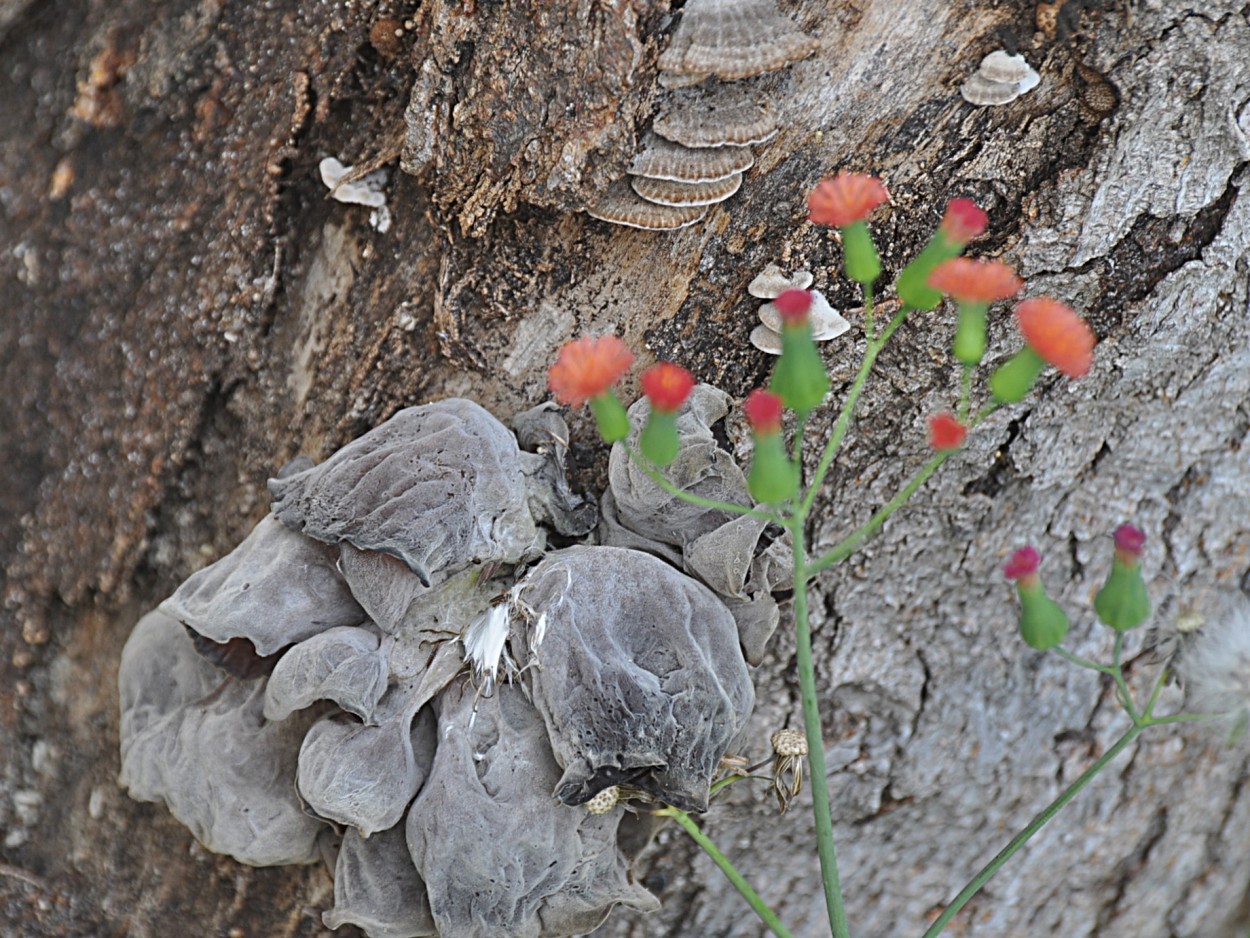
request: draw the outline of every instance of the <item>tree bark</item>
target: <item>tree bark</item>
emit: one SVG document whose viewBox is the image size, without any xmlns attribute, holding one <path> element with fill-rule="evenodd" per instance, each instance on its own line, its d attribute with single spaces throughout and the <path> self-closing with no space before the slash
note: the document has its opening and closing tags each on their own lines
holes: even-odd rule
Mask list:
<svg viewBox="0 0 1250 938">
<path fill-rule="evenodd" d="M 772 361 L 747 344 L 755 310 L 745 286 L 767 263 L 808 270 L 839 309 L 861 303 L 839 274 L 836 239 L 804 221 L 806 191 L 841 167 L 883 176 L 894 204 L 873 218 L 889 281 L 929 234 L 949 197 L 970 196 L 990 212 L 991 232 L 971 252 L 1012 261 L 1030 284 L 1083 310 L 1101 338 L 1092 374 L 1079 383 L 1049 378 L 1023 403 L 997 412 L 948 466 L 861 553 L 815 582 L 812 607 L 836 832 L 854 934 L 919 934 L 967 879 L 1125 729 L 1109 687 L 1019 642 L 1000 562 L 1027 541 L 1042 548 L 1047 585 L 1078 616 L 1069 646 L 1087 658 L 1106 654 L 1111 637 L 1092 621 L 1091 599 L 1110 561 L 1109 531 L 1131 519 L 1150 535 L 1144 565 L 1156 604 L 1240 584 L 1250 549 L 1250 202 L 1241 197 L 1250 152 L 1250 6 L 1092 3 L 1022 4 L 800 0 L 783 6 L 822 45 L 815 57 L 757 81 L 783 122 L 736 197 L 675 234 L 613 228 L 577 212 L 623 167 L 661 97 L 654 63 L 670 29 L 664 0 L 586 0 L 558 6 L 513 0 L 247 4 L 220 0 L 46 4 L 0 1 L 0 277 L 4 284 L 0 432 L 9 479 L 0 496 L 6 581 L 0 676 L 0 918 L 22 935 L 323 935 L 331 881 L 320 868 L 255 870 L 204 852 L 163 808 L 132 802 L 118 786 L 116 666 L 130 627 L 190 573 L 234 547 L 268 508 L 265 479 L 298 452 L 320 458 L 403 406 L 461 394 L 505 417 L 545 398 L 545 368 L 567 338 L 612 331 L 739 397 L 766 379 Z M 1148 732 L 997 877 L 950 928 L 962 935 L 1232 936 L 1247 926 L 1250 822 L 1247 753 L 1198 728 Z M 866 520 L 926 459 L 925 418 L 956 399 L 949 309 L 912 315 L 880 359 L 808 534 L 818 550 Z M 741 784 L 707 814 L 704 826 L 799 935 L 827 933 L 806 797 L 780 820 L 767 792 Z M 666 829 L 637 872 L 665 905 L 651 917 L 613 916 L 602 935 L 760 935 L 761 928 L 713 866 L 677 829 Z M 751 759 L 765 758 L 771 730 L 800 721 L 792 636 L 783 627 L 759 670 Z M 1019 48 L 1044 77 L 1037 90 L 1004 107 L 972 108 L 957 91 L 982 56 L 1003 44 Z M 324 156 L 390 165 L 390 231 L 371 229 L 366 208 L 328 201 L 316 165 Z M 583 415 L 571 421 L 580 484 L 601 487 L 607 456 Z M 860 320 L 826 350 L 839 403 L 865 346 Z M 991 314 L 991 362 L 1016 348 L 1006 310 Z M 807 454 L 824 442 L 823 410 L 808 424 Z M 1135 687 L 1153 677 L 1143 662 L 1130 670 Z"/>
</svg>

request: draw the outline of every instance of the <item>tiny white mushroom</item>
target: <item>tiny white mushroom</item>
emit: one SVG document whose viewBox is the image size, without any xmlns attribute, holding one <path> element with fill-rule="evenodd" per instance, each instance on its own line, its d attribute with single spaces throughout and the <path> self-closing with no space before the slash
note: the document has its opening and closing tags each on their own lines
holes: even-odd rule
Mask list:
<svg viewBox="0 0 1250 938">
<path fill-rule="evenodd" d="M 769 354 L 780 355 L 782 351 L 782 340 L 780 334 L 762 324 L 755 327 L 750 335 L 750 341 L 753 346 Z"/>
<path fill-rule="evenodd" d="M 772 300 L 788 289 L 806 289 L 810 287 L 814 278 L 810 271 L 803 270 L 797 271 L 787 277 L 776 264 L 769 264 L 752 280 L 747 289 L 750 295 L 761 299 Z"/>
<path fill-rule="evenodd" d="M 1040 81 L 1038 73 L 1029 66 L 1022 55 L 1009 55 L 1002 49 L 984 57 L 977 71 L 960 87 L 961 95 L 970 103 L 981 106 L 995 106 L 1005 104 L 1036 87 Z"/>
<path fill-rule="evenodd" d="M 378 170 L 358 180 L 348 182 L 344 180 L 354 167 L 344 165 L 334 157 L 327 157 L 320 162 L 319 170 L 322 181 L 330 190 L 330 196 L 337 201 L 349 204 L 358 204 L 371 207 L 370 224 L 375 230 L 384 233 L 389 230 L 392 220 L 390 211 L 386 204 L 386 195 L 382 190 L 388 179 L 386 169 Z"/>
<path fill-rule="evenodd" d="M 850 323 L 839 314 L 837 310 L 833 309 L 821 292 L 817 290 L 810 290 L 811 304 L 808 315 L 812 326 L 812 336 L 815 341 L 825 341 L 838 337 L 850 329 Z M 774 303 L 770 302 L 762 305 L 759 311 L 760 320 L 771 332 L 780 333 L 782 325 L 781 317 Z"/>
</svg>

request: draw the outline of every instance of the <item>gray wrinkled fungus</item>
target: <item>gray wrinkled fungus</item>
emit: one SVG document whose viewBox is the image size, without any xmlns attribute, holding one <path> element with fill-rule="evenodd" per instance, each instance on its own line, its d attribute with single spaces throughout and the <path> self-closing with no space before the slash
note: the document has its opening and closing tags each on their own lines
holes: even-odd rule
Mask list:
<svg viewBox="0 0 1250 938">
<path fill-rule="evenodd" d="M 626 783 L 685 810 L 706 810 L 710 779 L 729 743 L 746 722 L 754 703 L 753 684 L 736 642 L 736 625 L 730 613 L 710 590 L 647 553 L 612 547 L 575 547 L 549 555 L 519 584 L 519 599 L 546 622 L 544 639 L 534 653 L 541 666 L 526 673 L 535 705 L 545 721 L 556 757 L 564 769 L 554 794 L 566 804 L 582 804 L 606 787 Z"/>
<path fill-rule="evenodd" d="M 535 938 L 592 932 L 617 904 L 652 911 L 659 902 L 632 878 L 630 866 L 663 821 L 644 806 L 648 798 L 703 811 L 717 764 L 750 715 L 754 697 L 746 660 L 758 661 L 779 614 L 773 596 L 790 564 L 789 547 L 763 519 L 676 503 L 614 454 L 602 507 L 572 491 L 565 473 L 568 427 L 549 403 L 517 415 L 513 431 L 474 403 L 451 399 L 403 411 L 318 464 L 294 459 L 271 482 L 272 510 L 233 552 L 194 574 L 133 628 L 120 669 L 122 784 L 139 800 L 162 802 L 208 848 L 255 866 L 323 862 L 335 873 L 334 906 L 323 914 L 326 926 L 356 925 L 373 938 Z M 702 385 L 678 418 L 682 455 L 667 471 L 673 483 L 706 496 L 750 506 L 742 473 L 710 430 L 728 409 L 725 394 Z M 597 814 L 581 805 L 619 782 L 623 800 Z M 577 537 L 598 541 L 547 553 L 548 534 Z M 631 408 L 636 434 L 646 408 Z"/>
<path fill-rule="evenodd" d="M 461 938 L 532 938 L 580 934 L 597 928 L 614 904 L 622 903 L 644 911 L 659 908 L 654 896 L 630 880 L 627 863 L 615 846 L 623 808 L 599 816 L 552 800 L 550 793 L 561 772 L 549 748 L 544 721 L 519 688 L 505 685 L 492 700 L 477 707 L 471 689 L 452 688 L 439 699 L 439 744 L 430 778 L 408 814 L 407 837 L 412 859 L 425 882 L 439 934 Z M 484 844 L 498 845 L 496 850 L 482 850 Z"/>
</svg>

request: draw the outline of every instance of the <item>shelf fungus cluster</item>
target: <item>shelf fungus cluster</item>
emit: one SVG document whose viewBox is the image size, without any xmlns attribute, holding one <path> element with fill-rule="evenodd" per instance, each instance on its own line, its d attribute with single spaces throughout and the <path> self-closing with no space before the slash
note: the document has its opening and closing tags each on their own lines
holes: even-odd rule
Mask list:
<svg viewBox="0 0 1250 938">
<path fill-rule="evenodd" d="M 1020 54 L 1010 54 L 1003 50 L 997 50 L 984 57 L 975 73 L 964 82 L 960 89 L 962 97 L 971 104 L 982 106 L 996 106 L 1008 103 L 1035 88 L 1040 82 L 1040 76 Z"/>
<path fill-rule="evenodd" d="M 334 877 L 334 907 L 323 916 L 329 928 L 352 923 L 372 936 L 559 936 L 591 932 L 617 904 L 648 911 L 659 902 L 631 876 L 630 864 L 657 828 L 648 801 L 703 811 L 716 765 L 744 729 L 755 700 L 748 662 L 757 663 L 779 616 L 775 599 L 789 563 L 788 545 L 758 517 L 710 511 L 673 500 L 615 451 L 602 513 L 570 490 L 563 469 L 566 426 L 549 404 L 519 415 L 511 430 L 474 403 L 454 399 L 405 410 L 316 465 L 301 457 L 271 480 L 272 510 L 233 552 L 196 573 L 136 625 L 123 654 L 120 676 L 122 781 L 135 799 L 162 802 L 208 848 L 255 866 L 328 862 Z M 683 453 L 667 472 L 672 483 L 709 497 L 750 505 L 742 473 L 711 433 L 729 406 L 725 394 L 702 385 L 678 418 Z M 637 434 L 646 402 L 630 411 Z M 567 548 L 548 549 L 551 533 L 561 536 Z"/>
<path fill-rule="evenodd" d="M 751 146 L 769 141 L 777 132 L 776 115 L 741 81 L 782 68 L 813 54 L 818 44 L 779 12 L 773 0 L 688 0 L 667 49 L 660 57 L 660 84 L 670 90 L 624 177 L 611 185 L 601 200 L 586 211 L 595 218 L 627 226 L 659 230 L 683 228 L 702 219 L 710 206 L 727 199 L 739 190 L 744 172 L 755 164 Z"/>
<path fill-rule="evenodd" d="M 801 270 L 787 277 L 776 265 L 770 264 L 748 284 L 748 291 L 753 297 L 766 300 L 758 309 L 760 324 L 755 327 L 750 335 L 750 341 L 757 349 L 779 356 L 782 352 L 781 317 L 772 301 L 786 291 L 792 289 L 809 290 L 814 278 L 809 271 Z M 810 290 L 811 302 L 809 313 L 813 340 L 827 341 L 842 335 L 850 329 L 850 324 L 828 301 L 819 290 Z"/>
</svg>

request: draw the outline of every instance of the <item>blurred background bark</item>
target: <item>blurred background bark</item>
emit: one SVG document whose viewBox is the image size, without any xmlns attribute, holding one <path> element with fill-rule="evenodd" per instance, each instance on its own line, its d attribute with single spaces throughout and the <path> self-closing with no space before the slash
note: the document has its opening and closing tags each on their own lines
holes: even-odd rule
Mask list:
<svg viewBox="0 0 1250 938">
<path fill-rule="evenodd" d="M 1236 588 L 1250 565 L 1250 328 L 1246 167 L 1250 157 L 1250 6 L 1220 1 L 1191 10 L 1162 0 L 977 3 L 793 0 L 781 6 L 821 43 L 815 57 L 757 81 L 783 123 L 734 198 L 676 234 L 613 228 L 576 211 L 622 170 L 657 103 L 656 59 L 672 23 L 665 0 L 323 2 L 198 0 L 0 0 L 0 436 L 8 483 L 0 489 L 4 598 L 0 661 L 0 921 L 10 935 L 320 935 L 332 885 L 322 869 L 251 869 L 203 852 L 163 808 L 131 802 L 118 787 L 116 666 L 131 625 L 187 575 L 232 548 L 267 510 L 266 477 L 300 451 L 319 459 L 404 405 L 467 395 L 504 417 L 545 397 L 545 369 L 563 340 L 609 330 L 739 396 L 765 379 L 772 361 L 746 343 L 756 308 L 745 286 L 766 263 L 809 270 L 839 309 L 860 305 L 838 273 L 836 240 L 805 222 L 805 192 L 842 167 L 882 175 L 895 203 L 873 219 L 890 278 L 932 230 L 948 198 L 968 195 L 990 211 L 991 231 L 971 252 L 1011 260 L 1030 283 L 1084 310 L 1101 339 L 1093 374 L 1079 384 L 1050 379 L 1025 403 L 1003 410 L 867 549 L 814 585 L 815 633 L 837 828 L 851 923 L 859 936 L 918 934 L 973 871 L 1112 741 L 1125 724 L 1107 686 L 1019 643 L 1000 562 L 1025 541 L 1042 548 L 1046 581 L 1078 615 L 1071 647 L 1093 657 L 1111 644 L 1088 611 L 1110 557 L 1109 531 L 1131 519 L 1150 535 L 1145 564 L 1155 598 L 1180 609 L 1212 587 Z M 1003 872 L 951 928 L 959 935 L 1233 936 L 1249 922 L 1250 804 L 1246 752 L 1198 728 L 1149 734 Z M 913 315 L 881 359 L 811 528 L 818 547 L 865 520 L 925 458 L 924 418 L 954 401 L 959 375 L 949 356 L 950 310 Z M 806 804 L 779 820 L 767 792 L 741 785 L 705 818 L 708 830 L 801 935 L 826 929 Z M 610 918 L 603 935 L 757 935 L 761 930 L 724 880 L 679 832 L 665 831 L 638 871 L 665 906 L 650 918 Z M 984 54 L 1003 46 L 1022 52 L 1043 76 L 1037 90 L 1002 108 L 972 108 L 957 92 Z M 390 230 L 372 229 L 366 208 L 329 201 L 316 169 L 323 156 L 389 167 Z M 756 759 L 766 756 L 769 731 L 799 718 L 792 641 L 780 633 L 759 671 Z M 599 487 L 607 457 L 583 416 L 573 422 L 575 468 L 583 485 Z M 859 320 L 825 351 L 840 399 L 864 347 Z M 991 315 L 991 361 L 1015 348 L 1007 312 Z M 825 426 L 815 418 L 806 449 L 816 450 Z"/>
</svg>

